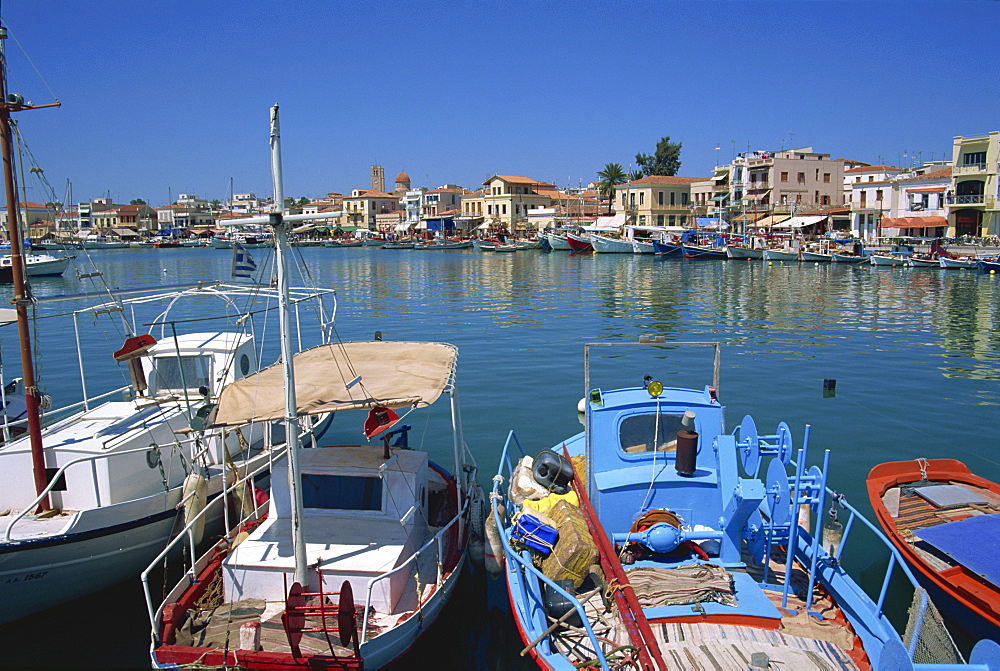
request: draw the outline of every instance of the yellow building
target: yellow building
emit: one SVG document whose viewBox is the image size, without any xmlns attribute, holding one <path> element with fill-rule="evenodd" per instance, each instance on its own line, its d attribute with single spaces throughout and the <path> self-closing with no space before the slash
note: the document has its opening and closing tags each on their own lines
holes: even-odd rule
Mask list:
<svg viewBox="0 0 1000 671">
<path fill-rule="evenodd" d="M 685 226 L 689 224 L 694 202 L 691 197 L 691 184 L 706 181 L 705 177 L 691 177 L 651 175 L 616 187 L 615 211 L 627 213 L 629 224 L 644 226 Z"/>
<path fill-rule="evenodd" d="M 1000 214 L 996 195 L 998 191 L 998 161 L 1000 157 L 1000 130 L 979 136 L 958 136 L 954 138 L 952 164 L 952 187 L 946 198 L 950 228 L 949 232 L 957 236 L 967 235 L 976 236 L 1000 235 Z"/>
<path fill-rule="evenodd" d="M 525 230 L 528 226 L 528 212 L 533 209 L 550 207 L 565 197 L 553 185 L 522 176 L 494 175 L 483 183 L 486 188 L 483 198 L 482 205 L 484 210 L 482 214 L 487 222 L 494 222 L 507 226 L 509 230 Z M 470 209 L 476 199 L 474 196 L 470 201 Z M 467 211 L 463 200 L 463 215 Z"/>
</svg>

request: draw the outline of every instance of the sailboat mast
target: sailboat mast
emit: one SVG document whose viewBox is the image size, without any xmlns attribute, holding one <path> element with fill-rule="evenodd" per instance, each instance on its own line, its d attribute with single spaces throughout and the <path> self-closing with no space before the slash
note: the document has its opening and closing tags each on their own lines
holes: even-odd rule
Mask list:
<svg viewBox="0 0 1000 671">
<path fill-rule="evenodd" d="M 27 294 L 21 232 L 19 225 L 19 208 L 15 185 L 10 112 L 28 108 L 18 98 L 8 101 L 6 86 L 6 58 L 4 50 L 0 46 L 0 149 L 3 159 L 3 168 L 8 217 L 8 230 L 11 248 L 11 265 L 14 296 L 13 301 L 16 310 L 28 431 L 32 458 L 34 481 L 37 494 L 41 494 L 48 484 L 46 476 L 39 411 L 39 395 L 34 374 L 27 307 L 30 303 Z M 39 503 L 38 512 L 50 510 L 49 499 L 46 495 Z M 6 28 L 0 26 L 0 40 L 6 39 Z"/>
<path fill-rule="evenodd" d="M 280 146 L 280 133 L 277 103 L 271 109 L 271 129 L 270 134 L 272 175 L 274 190 L 274 210 L 270 217 L 276 244 L 276 263 L 279 304 L 281 353 L 285 379 L 286 414 L 285 418 L 291 512 L 292 540 L 295 565 L 294 580 L 304 587 L 308 586 L 304 531 L 302 525 L 303 500 L 301 486 L 301 467 L 299 461 L 299 439 L 293 363 L 287 258 L 288 252 L 287 227 L 283 220 L 284 201 Z"/>
</svg>

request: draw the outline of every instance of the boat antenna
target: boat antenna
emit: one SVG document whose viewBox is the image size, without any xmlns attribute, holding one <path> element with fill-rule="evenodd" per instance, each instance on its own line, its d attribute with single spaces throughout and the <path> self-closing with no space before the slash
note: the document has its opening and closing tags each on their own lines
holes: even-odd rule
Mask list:
<svg viewBox="0 0 1000 671">
<path fill-rule="evenodd" d="M 26 103 L 20 95 L 15 93 L 8 94 L 6 87 L 6 56 L 2 41 L 7 37 L 6 27 L 0 26 L 0 149 L 2 153 L 4 182 L 8 214 L 8 232 L 10 240 L 13 293 L 20 347 L 27 423 L 36 493 L 41 496 L 48 484 L 41 435 L 41 424 L 39 411 L 40 397 L 34 373 L 28 316 L 28 306 L 32 303 L 26 282 L 21 233 L 19 223 L 19 212 L 13 163 L 11 112 L 48 107 L 60 106 L 59 102 L 36 106 Z M 47 495 L 39 499 L 38 513 L 49 511 L 51 506 Z"/>
<path fill-rule="evenodd" d="M 276 247 L 275 261 L 279 301 L 281 355 L 285 378 L 285 392 L 286 410 L 285 419 L 287 452 L 289 465 L 288 471 L 291 512 L 292 540 L 295 566 L 294 580 L 304 587 L 308 587 L 307 561 L 302 520 L 303 500 L 301 486 L 301 466 L 299 460 L 299 435 L 295 389 L 289 301 L 289 286 L 287 260 L 289 247 L 287 237 L 288 226 L 283 220 L 284 202 L 280 144 L 279 107 L 276 103 L 270 110 L 270 131 L 271 161 L 274 196 L 273 210 L 270 216 L 270 224 L 273 228 Z"/>
</svg>

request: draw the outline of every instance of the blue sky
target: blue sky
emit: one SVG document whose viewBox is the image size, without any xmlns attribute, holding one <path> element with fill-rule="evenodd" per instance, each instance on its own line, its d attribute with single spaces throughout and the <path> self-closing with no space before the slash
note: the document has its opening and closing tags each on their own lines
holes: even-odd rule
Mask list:
<svg viewBox="0 0 1000 671">
<path fill-rule="evenodd" d="M 736 150 L 807 146 L 840 157 L 896 165 L 950 157 L 952 137 L 1000 130 L 1000 90 L 995 33 L 1000 7 L 995 0 L 910 1 L 868 0 L 593 2 L 300 2 L 3 0 L 0 13 L 12 36 L 6 44 L 11 80 L 7 86 L 38 105 L 59 98 L 63 107 L 17 114 L 22 135 L 60 201 L 70 179 L 76 201 L 111 195 L 117 203 L 140 197 L 156 207 L 184 192 L 225 200 L 232 181 L 235 191 L 269 195 L 268 107 L 280 103 L 286 195 L 310 197 L 369 186 L 369 165 L 382 164 L 389 183 L 403 169 L 417 186 L 436 187 L 450 182 L 474 189 L 494 173 L 523 175 L 565 186 L 588 182 L 609 161 L 629 166 L 637 152 L 651 153 L 663 135 L 682 143 L 682 176 L 709 176 L 717 160 L 728 161 Z M 44 201 L 40 187 L 31 187 L 28 200 Z"/>
</svg>

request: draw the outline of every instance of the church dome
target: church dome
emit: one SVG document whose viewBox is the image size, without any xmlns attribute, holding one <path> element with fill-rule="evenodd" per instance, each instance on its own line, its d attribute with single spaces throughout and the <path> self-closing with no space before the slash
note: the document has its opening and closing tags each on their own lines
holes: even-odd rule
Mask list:
<svg viewBox="0 0 1000 671">
<path fill-rule="evenodd" d="M 401 172 L 396 176 L 395 181 L 397 183 L 408 183 L 411 181 L 409 176 L 406 172 Z"/>
</svg>

